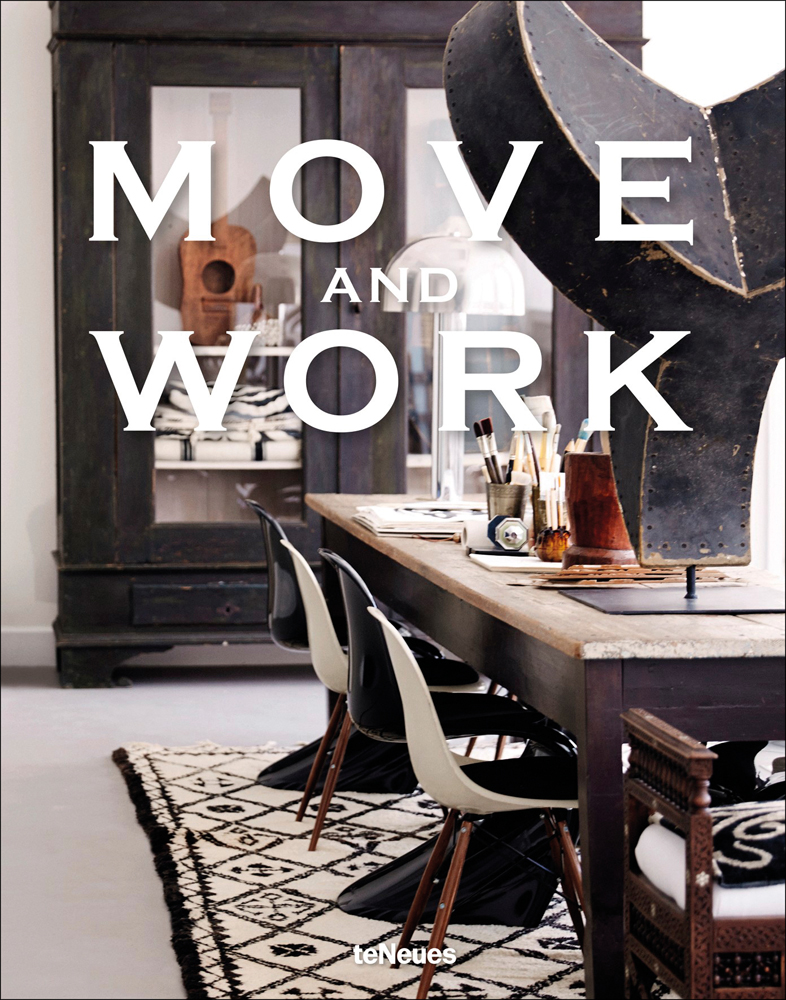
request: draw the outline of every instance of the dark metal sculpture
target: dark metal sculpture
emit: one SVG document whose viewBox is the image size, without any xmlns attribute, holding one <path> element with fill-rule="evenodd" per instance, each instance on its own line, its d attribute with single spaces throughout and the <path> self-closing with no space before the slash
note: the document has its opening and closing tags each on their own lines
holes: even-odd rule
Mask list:
<svg viewBox="0 0 786 1000">
<path fill-rule="evenodd" d="M 612 355 L 615 366 L 650 340 L 650 330 L 690 330 L 690 334 L 645 373 L 693 432 L 655 432 L 647 412 L 625 388 L 613 396 L 611 448 L 617 486 L 633 548 L 641 564 L 744 564 L 750 561 L 750 501 L 754 454 L 761 413 L 773 372 L 783 353 L 784 220 L 783 73 L 712 109 L 699 108 L 655 83 L 615 52 L 562 2 L 479 2 L 453 29 L 445 55 L 445 85 L 452 122 L 466 162 L 483 195 L 491 197 L 510 155 L 510 140 L 543 140 L 505 219 L 504 227 L 555 286 L 593 319 L 614 332 Z M 598 140 L 682 140 L 692 138 L 692 160 L 627 160 L 623 179 L 642 181 L 671 176 L 671 200 L 639 199 L 623 205 L 626 223 L 694 222 L 694 245 L 647 242 L 598 242 Z"/>
</svg>

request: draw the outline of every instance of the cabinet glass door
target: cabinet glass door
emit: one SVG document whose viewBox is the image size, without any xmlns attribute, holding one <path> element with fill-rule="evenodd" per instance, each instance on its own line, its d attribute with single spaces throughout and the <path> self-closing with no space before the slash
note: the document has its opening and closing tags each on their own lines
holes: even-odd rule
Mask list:
<svg viewBox="0 0 786 1000">
<path fill-rule="evenodd" d="M 259 331 L 224 416 L 224 432 L 196 431 L 197 418 L 175 368 L 155 416 L 155 518 L 157 522 L 229 522 L 256 519 L 243 501 L 253 499 L 279 518 L 298 520 L 302 510 L 302 426 L 288 405 L 283 388 L 283 373 L 287 358 L 301 338 L 301 246 L 273 214 L 269 197 L 270 177 L 279 157 L 301 142 L 301 94 L 298 88 L 154 86 L 151 91 L 151 165 L 153 189 L 157 191 L 179 151 L 178 141 L 212 140 L 212 242 L 187 241 L 188 191 L 182 188 L 152 242 L 152 267 L 154 352 L 160 339 L 158 331 L 188 330 L 203 375 L 209 388 L 218 375 L 233 330 Z M 302 201 L 299 180 L 292 191 L 298 208 Z"/>
<path fill-rule="evenodd" d="M 212 141 L 211 241 L 184 240 L 188 230 L 188 184 L 179 192 L 151 241 L 121 194 L 116 203 L 117 227 L 123 238 L 108 246 L 115 278 L 115 329 L 125 330 L 125 351 L 138 386 L 144 384 L 160 342 L 159 332 L 188 330 L 200 370 L 210 390 L 227 355 L 230 331 L 253 330 L 256 336 L 225 413 L 223 432 L 201 433 L 179 371 L 174 367 L 153 419 L 153 433 L 125 433 L 118 412 L 113 493 L 118 550 L 126 562 L 243 564 L 259 561 L 262 549 L 258 520 L 243 501 L 253 499 L 287 523 L 287 535 L 312 558 L 317 554 L 319 519 L 305 507 L 304 494 L 336 489 L 336 446 L 333 435 L 302 426 L 289 407 L 282 388 L 285 366 L 300 338 L 338 326 L 337 304 L 320 301 L 338 262 L 336 246 L 297 240 L 277 221 L 269 199 L 272 170 L 287 151 L 307 141 L 338 138 L 338 49 L 334 46 L 246 46 L 154 43 L 147 46 L 120 44 L 116 47 L 112 135 L 126 142 L 130 159 L 151 196 L 158 191 L 184 141 Z M 304 216 L 318 225 L 336 224 L 338 207 L 338 166 L 323 158 L 306 163 L 293 182 L 293 199 Z M 335 412 L 337 357 L 316 358 L 308 375 L 315 404 Z"/>
</svg>

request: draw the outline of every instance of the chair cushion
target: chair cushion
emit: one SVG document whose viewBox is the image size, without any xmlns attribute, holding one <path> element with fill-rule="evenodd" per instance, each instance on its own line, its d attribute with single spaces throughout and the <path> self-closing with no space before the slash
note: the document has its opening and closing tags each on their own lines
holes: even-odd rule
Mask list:
<svg viewBox="0 0 786 1000">
<path fill-rule="evenodd" d="M 576 799 L 578 795 L 577 764 L 575 758 L 551 756 L 528 756 L 495 761 L 482 761 L 463 765 L 462 770 L 465 775 L 482 787 L 490 791 L 516 797 L 551 799 Z"/>
<path fill-rule="evenodd" d="M 784 832 L 786 828 L 786 802 L 781 801 L 739 803 L 735 805 L 711 808 L 713 835 L 713 875 L 720 885 L 729 888 L 758 886 L 784 883 Z M 650 818 L 650 823 L 660 824 L 682 838 L 682 832 L 657 813 Z"/>
<path fill-rule="evenodd" d="M 635 857 L 641 872 L 661 891 L 675 901 L 680 908 L 685 908 L 685 881 L 686 877 L 685 840 L 662 825 L 655 823 L 649 825 L 643 832 L 635 848 Z M 783 884 L 777 884 L 744 888 L 727 888 L 716 883 L 713 887 L 713 916 L 726 918 L 741 917 L 783 917 L 786 910 Z"/>
<path fill-rule="evenodd" d="M 479 675 L 472 667 L 461 661 L 444 658 L 422 657 L 416 654 L 416 659 L 426 682 L 430 686 L 455 686 L 476 684 L 479 680 Z"/>
<path fill-rule="evenodd" d="M 765 803 L 744 803 L 734 806 L 711 809 L 713 820 L 713 866 L 716 877 L 722 886 L 733 888 L 740 886 L 783 884 L 786 873 L 784 867 L 784 848 L 786 825 L 786 801 Z"/>
</svg>

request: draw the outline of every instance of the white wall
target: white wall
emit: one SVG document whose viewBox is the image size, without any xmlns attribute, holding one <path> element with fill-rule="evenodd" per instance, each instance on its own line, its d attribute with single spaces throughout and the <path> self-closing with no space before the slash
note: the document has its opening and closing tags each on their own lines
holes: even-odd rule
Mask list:
<svg viewBox="0 0 786 1000">
<path fill-rule="evenodd" d="M 54 653 L 51 625 L 56 615 L 56 575 L 52 552 L 56 547 L 56 475 L 51 112 L 51 57 L 47 49 L 50 33 L 50 13 L 46 1 L 4 2 L 0 8 L 2 23 L 2 290 L 2 663 L 53 663 Z"/>
<path fill-rule="evenodd" d="M 649 39 L 643 50 L 643 68 L 646 73 L 684 98 L 706 106 L 711 106 L 746 90 L 784 68 L 784 24 L 786 5 L 778 0 L 747 1 L 729 0 L 643 0 L 643 36 Z"/>
<path fill-rule="evenodd" d="M 49 12 L 46 0 L 2 1 L 2 244 L 3 286 L 2 315 L 2 642 L 2 662 L 8 664 L 48 664 L 55 661 L 50 627 L 56 613 L 56 573 L 51 553 L 55 546 L 55 435 L 50 56 L 46 48 L 49 37 Z M 644 50 L 645 70 L 689 99 L 712 103 L 750 86 L 783 66 L 783 2 L 669 2 L 644 0 L 644 34 L 652 40 Z M 760 445 L 754 494 L 755 507 L 754 556 L 759 565 L 782 566 L 783 463 L 782 452 L 783 377 L 781 368 L 780 395 L 771 392 L 772 415 Z M 769 518 L 763 516 L 765 497 L 773 504 Z"/>
</svg>

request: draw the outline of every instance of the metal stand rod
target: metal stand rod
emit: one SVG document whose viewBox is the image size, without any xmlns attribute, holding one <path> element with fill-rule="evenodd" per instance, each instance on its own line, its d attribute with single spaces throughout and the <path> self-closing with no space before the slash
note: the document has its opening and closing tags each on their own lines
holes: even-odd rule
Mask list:
<svg viewBox="0 0 786 1000">
<path fill-rule="evenodd" d="M 439 312 L 431 315 L 432 329 L 432 412 L 431 435 L 431 493 L 433 498 L 440 499 L 444 488 L 442 445 L 439 430 L 441 422 L 442 375 L 441 341 L 439 336 L 440 320 Z"/>
<path fill-rule="evenodd" d="M 686 589 L 685 600 L 693 600 L 697 599 L 696 578 L 696 565 L 687 566 L 686 575 Z"/>
<path fill-rule="evenodd" d="M 433 313 L 432 425 L 432 438 L 431 445 L 432 461 L 431 482 L 433 498 L 447 501 L 461 501 L 464 488 L 464 431 L 439 431 L 443 421 L 442 407 L 443 391 L 443 374 L 442 343 L 439 334 L 440 330 L 466 331 L 466 315 L 459 313 Z"/>
</svg>

